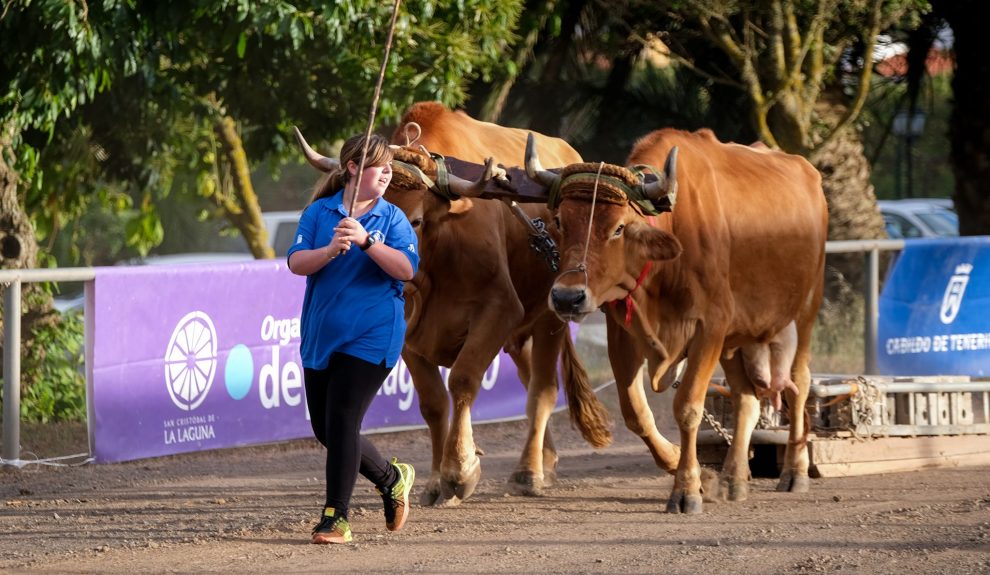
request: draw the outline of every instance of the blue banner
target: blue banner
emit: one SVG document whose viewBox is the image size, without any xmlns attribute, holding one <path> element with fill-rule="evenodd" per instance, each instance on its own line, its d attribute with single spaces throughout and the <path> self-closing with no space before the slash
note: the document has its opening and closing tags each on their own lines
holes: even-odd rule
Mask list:
<svg viewBox="0 0 990 575">
<path fill-rule="evenodd" d="M 962 238 L 912 240 L 907 243 L 885 283 L 879 302 L 878 347 L 878 365 L 881 375 L 955 375 L 986 376 L 990 371 L 990 237 L 966 237 Z"/>
</svg>

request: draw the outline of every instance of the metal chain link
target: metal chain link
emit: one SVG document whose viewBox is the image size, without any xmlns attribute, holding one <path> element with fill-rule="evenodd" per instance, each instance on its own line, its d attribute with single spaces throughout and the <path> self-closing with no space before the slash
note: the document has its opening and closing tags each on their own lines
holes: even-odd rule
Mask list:
<svg viewBox="0 0 990 575">
<path fill-rule="evenodd" d="M 774 426 L 773 419 L 774 409 L 769 399 L 763 399 L 760 404 L 760 412 L 757 424 L 755 429 L 769 429 Z"/>
<path fill-rule="evenodd" d="M 536 253 L 544 259 L 550 269 L 555 272 L 559 270 L 560 253 L 556 243 L 550 235 L 545 223 L 541 218 L 535 218 L 531 220 L 532 227 L 529 238 L 530 246 Z"/>
<path fill-rule="evenodd" d="M 702 415 L 704 419 L 721 438 L 730 446 L 732 445 L 733 437 L 705 408 Z"/>
<path fill-rule="evenodd" d="M 849 428 L 857 438 L 862 430 L 867 436 L 871 435 L 870 428 L 874 423 L 874 418 L 880 419 L 883 414 L 875 414 L 874 409 L 881 395 L 879 388 L 863 376 L 857 376 L 858 391 L 849 398 L 851 415 L 854 420 L 850 422 Z"/>
<path fill-rule="evenodd" d="M 716 433 L 718 435 L 725 441 L 727 445 L 731 446 L 733 437 L 710 413 L 707 409 L 703 409 L 703 418 Z M 674 390 L 680 385 L 681 381 L 676 379 L 671 386 Z"/>
</svg>

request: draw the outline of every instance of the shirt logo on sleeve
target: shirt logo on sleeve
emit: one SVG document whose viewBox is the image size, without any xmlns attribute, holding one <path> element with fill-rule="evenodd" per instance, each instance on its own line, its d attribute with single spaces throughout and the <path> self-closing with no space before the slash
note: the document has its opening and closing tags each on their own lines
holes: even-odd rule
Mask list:
<svg viewBox="0 0 990 575">
<path fill-rule="evenodd" d="M 415 245 L 411 243 L 410 243 L 407 248 L 407 250 L 411 253 L 416 253 Z"/>
<path fill-rule="evenodd" d="M 295 243 L 297 244 L 301 244 L 303 240 L 303 238 L 301 234 L 298 234 Z"/>
</svg>

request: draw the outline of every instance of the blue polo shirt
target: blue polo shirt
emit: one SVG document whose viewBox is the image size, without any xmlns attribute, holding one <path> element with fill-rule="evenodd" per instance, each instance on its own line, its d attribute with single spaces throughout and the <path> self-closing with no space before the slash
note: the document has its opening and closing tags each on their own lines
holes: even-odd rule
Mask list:
<svg viewBox="0 0 990 575">
<path fill-rule="evenodd" d="M 342 352 L 375 364 L 385 362 L 386 367 L 392 367 L 397 362 L 403 343 L 405 331 L 403 282 L 388 275 L 364 252 L 356 246 L 334 259 L 321 269 L 308 277 L 301 316 L 301 355 L 304 368 L 325 369 L 333 352 Z M 343 189 L 334 195 L 318 200 L 309 205 L 301 216 L 294 243 L 289 249 L 287 258 L 297 251 L 324 247 L 330 243 L 336 226 L 348 214 L 343 202 Z M 403 211 L 380 197 L 371 210 L 357 219 L 369 233 L 380 232 L 379 241 L 404 253 L 409 258 L 415 273 L 419 262 L 417 237 Z"/>
</svg>

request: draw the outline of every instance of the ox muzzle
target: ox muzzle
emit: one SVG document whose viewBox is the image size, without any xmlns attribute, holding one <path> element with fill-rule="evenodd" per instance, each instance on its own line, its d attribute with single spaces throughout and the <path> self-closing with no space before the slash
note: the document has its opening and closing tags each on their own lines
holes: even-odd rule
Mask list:
<svg viewBox="0 0 990 575">
<path fill-rule="evenodd" d="M 551 308 L 562 321 L 581 321 L 589 314 L 595 310 L 593 298 L 587 287 L 583 285 L 576 285 L 566 286 L 558 284 L 554 284 L 550 291 L 549 302 Z"/>
</svg>

